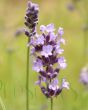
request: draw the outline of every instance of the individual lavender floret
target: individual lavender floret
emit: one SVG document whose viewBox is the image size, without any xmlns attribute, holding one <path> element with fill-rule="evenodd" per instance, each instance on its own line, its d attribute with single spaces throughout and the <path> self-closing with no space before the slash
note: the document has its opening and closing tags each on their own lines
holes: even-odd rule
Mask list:
<svg viewBox="0 0 88 110">
<path fill-rule="evenodd" d="M 36 41 L 37 46 L 38 45 L 42 44 L 43 46 L 44 42 L 44 36 L 42 35 L 38 37 Z"/>
<path fill-rule="evenodd" d="M 25 24 L 28 28 L 30 30 L 25 30 L 25 35 L 29 37 L 30 37 L 36 34 L 36 26 L 38 22 L 38 15 L 39 9 L 38 5 L 33 3 L 30 1 L 28 1 L 28 4 L 25 17 Z"/>
<path fill-rule="evenodd" d="M 41 60 L 40 59 L 36 59 L 38 60 L 34 61 L 33 71 L 34 69 L 37 73 L 38 72 L 43 70 L 43 65 Z"/>
<path fill-rule="evenodd" d="M 40 27 L 40 31 L 43 32 L 52 32 L 56 29 L 54 29 L 54 24 L 50 24 L 46 26 L 42 25 Z"/>
<path fill-rule="evenodd" d="M 56 36 L 54 32 L 51 32 L 50 35 L 50 41 L 55 41 L 56 40 Z"/>
<path fill-rule="evenodd" d="M 63 69 L 66 68 L 67 64 L 66 65 L 66 61 L 64 57 L 60 57 L 58 60 L 59 67 Z"/>
<path fill-rule="evenodd" d="M 53 49 L 52 45 L 44 45 L 42 50 L 41 55 L 47 57 L 51 55 L 52 55 L 52 51 Z"/>
<path fill-rule="evenodd" d="M 84 84 L 84 85 L 88 85 L 88 66 L 87 66 L 83 68 L 82 69 L 80 75 L 80 82 Z"/>
<path fill-rule="evenodd" d="M 58 30 L 58 33 L 61 37 L 64 33 L 63 28 L 61 26 Z"/>
<path fill-rule="evenodd" d="M 62 88 L 70 89 L 69 88 L 69 82 L 66 81 L 66 79 L 63 79 L 62 82 Z"/>
<path fill-rule="evenodd" d="M 40 27 L 41 34 L 40 35 L 36 34 L 34 38 L 33 36 L 30 41 L 30 46 L 31 44 L 32 48 L 31 50 L 33 55 L 34 55 L 35 59 L 33 67 L 33 70 L 39 73 L 39 80 L 35 83 L 38 84 L 40 87 L 42 92 L 45 96 L 49 98 L 57 96 L 61 93 L 63 88 L 69 89 L 69 83 L 64 79 L 63 78 L 61 86 L 58 82 L 57 76 L 58 76 L 60 69 L 65 69 L 67 65 L 66 62 L 65 58 L 60 55 L 62 54 L 64 50 L 61 48 L 61 44 L 65 44 L 65 40 L 62 37 L 64 33 L 63 28 L 60 27 L 57 32 L 57 34 L 55 34 L 54 30 L 55 32 L 54 24 L 50 24 L 46 26 L 42 25 Z M 44 85 L 45 82 L 45 87 Z"/>
</svg>

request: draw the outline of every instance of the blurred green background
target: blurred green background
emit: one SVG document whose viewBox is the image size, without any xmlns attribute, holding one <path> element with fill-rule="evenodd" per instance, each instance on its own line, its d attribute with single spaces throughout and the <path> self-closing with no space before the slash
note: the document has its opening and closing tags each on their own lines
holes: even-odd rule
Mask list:
<svg viewBox="0 0 88 110">
<path fill-rule="evenodd" d="M 72 11 L 67 9 L 68 4 L 73 2 L 70 0 L 31 0 L 34 2 L 38 3 L 40 8 L 38 29 L 41 24 L 45 24 L 46 25 L 50 23 L 54 23 L 57 30 L 59 26 L 60 27 L 63 27 L 65 33 L 63 37 L 65 38 L 66 42 L 66 46 L 62 47 L 65 49 L 64 56 L 66 57 L 68 66 L 65 70 L 61 70 L 59 77 L 60 82 L 61 82 L 61 78 L 65 77 L 70 83 L 70 90 L 63 90 L 63 92 L 58 97 L 54 99 L 54 110 L 88 110 L 88 90 L 80 83 L 79 79 L 81 68 L 85 66 L 88 62 L 88 54 L 84 56 L 85 39 L 83 27 L 86 23 L 87 25 L 88 17 L 88 0 L 81 0 L 77 3 L 75 8 L 77 8 Z M 16 31 L 21 28 L 24 28 L 24 18 L 26 9 L 27 1 L 28 0 L 0 0 L 0 94 L 1 100 L 0 98 L 0 103 L 3 102 L 6 108 L 6 110 L 26 110 L 25 108 L 26 103 L 25 92 L 26 68 L 26 64 L 27 38 L 24 34 L 17 36 L 16 35 Z M 37 76 L 38 74 L 32 71 L 32 57 L 30 56 L 30 87 L 29 93 L 30 105 L 30 110 L 49 110 L 50 108 L 50 100 L 45 98 L 41 92 L 39 87 L 35 86 L 35 81 L 37 80 Z M 87 31 L 86 34 L 86 41 L 88 41 L 88 35 Z M 1 104 L 0 106 L 0 110 L 3 110 Z"/>
</svg>

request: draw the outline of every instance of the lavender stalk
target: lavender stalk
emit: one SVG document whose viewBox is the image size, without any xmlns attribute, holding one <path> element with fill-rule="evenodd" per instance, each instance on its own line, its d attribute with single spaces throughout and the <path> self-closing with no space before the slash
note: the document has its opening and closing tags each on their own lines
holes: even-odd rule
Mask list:
<svg viewBox="0 0 88 110">
<path fill-rule="evenodd" d="M 25 20 L 25 24 L 28 28 L 30 30 L 25 30 L 25 34 L 28 38 L 27 54 L 27 66 L 26 79 L 26 110 L 29 110 L 29 93 L 28 95 L 29 87 L 29 56 L 30 46 L 29 48 L 30 38 L 32 38 L 36 33 L 36 26 L 38 23 L 38 14 L 39 10 L 38 5 L 33 3 L 29 1 L 28 0 L 28 4 L 26 12 Z"/>
<path fill-rule="evenodd" d="M 5 104 L 3 102 L 2 98 L 0 96 L 0 104 L 3 110 L 7 110 Z"/>
<path fill-rule="evenodd" d="M 53 99 L 51 97 L 51 110 L 53 110 Z"/>
<path fill-rule="evenodd" d="M 35 83 L 38 84 L 43 94 L 48 98 L 50 98 L 51 102 L 51 110 L 53 110 L 53 98 L 56 97 L 62 92 L 63 88 L 69 89 L 69 83 L 64 79 L 62 79 L 62 83 L 61 86 L 58 85 L 59 81 L 58 83 L 58 78 L 57 78 L 60 72 L 60 68 L 61 69 L 67 68 L 65 67 L 67 66 L 65 58 L 60 55 L 62 54 L 64 50 L 61 48 L 61 44 L 65 44 L 65 40 L 62 37 L 63 33 L 64 35 L 63 28 L 60 27 L 58 30 L 57 34 L 55 34 L 54 30 L 55 32 L 54 24 L 50 24 L 46 26 L 42 25 L 40 27 L 41 34 L 36 34 L 34 38 L 33 36 L 30 40 L 31 50 L 31 52 L 35 59 L 34 62 L 33 66 L 33 70 L 37 72 L 38 73 L 39 73 L 38 79 L 40 79 Z"/>
<path fill-rule="evenodd" d="M 27 69 L 26 82 L 26 110 L 29 110 L 29 97 L 28 93 L 29 89 L 29 47 L 28 45 L 27 52 Z M 28 43 L 29 41 L 31 39 L 28 39 Z"/>
</svg>

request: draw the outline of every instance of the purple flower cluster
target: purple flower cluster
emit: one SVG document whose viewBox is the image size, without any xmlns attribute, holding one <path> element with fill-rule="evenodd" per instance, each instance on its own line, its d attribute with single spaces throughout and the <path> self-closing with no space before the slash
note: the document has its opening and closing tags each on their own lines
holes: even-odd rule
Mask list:
<svg viewBox="0 0 88 110">
<path fill-rule="evenodd" d="M 67 8 L 69 11 L 73 11 L 77 8 L 76 5 L 79 1 L 80 3 L 80 0 L 70 0 L 72 1 L 67 4 Z"/>
<path fill-rule="evenodd" d="M 38 84 L 40 87 L 42 92 L 45 96 L 49 98 L 57 96 L 61 93 L 62 89 L 65 88 L 69 89 L 69 84 L 64 78 L 62 81 L 61 87 L 59 84 L 57 76 L 58 76 L 60 69 L 65 69 L 67 65 L 66 62 L 65 58 L 60 55 L 65 51 L 61 48 L 61 44 L 65 44 L 65 40 L 62 37 L 62 36 L 64 33 L 63 28 L 60 27 L 58 30 L 57 34 L 55 34 L 55 31 L 54 24 L 50 24 L 46 26 L 42 25 L 40 27 L 41 34 L 37 34 L 33 37 L 31 37 L 30 42 L 31 49 L 31 53 L 34 57 L 35 58 L 33 66 L 33 70 L 34 70 L 39 73 L 38 79 L 40 79 L 35 83 Z"/>
<path fill-rule="evenodd" d="M 28 4 L 26 12 L 25 20 L 25 24 L 28 28 L 30 30 L 25 30 L 25 35 L 29 37 L 34 36 L 36 33 L 36 26 L 38 23 L 38 17 L 39 9 L 38 5 L 33 3 L 29 1 L 28 0 Z"/>
<path fill-rule="evenodd" d="M 85 85 L 88 85 L 88 64 L 87 66 L 83 67 L 80 74 L 80 82 Z"/>
</svg>

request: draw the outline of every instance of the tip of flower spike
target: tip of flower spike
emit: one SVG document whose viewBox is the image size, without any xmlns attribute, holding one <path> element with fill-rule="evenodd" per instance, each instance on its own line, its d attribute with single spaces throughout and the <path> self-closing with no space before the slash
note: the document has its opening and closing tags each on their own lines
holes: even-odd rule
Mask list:
<svg viewBox="0 0 88 110">
<path fill-rule="evenodd" d="M 46 26 L 47 30 L 47 32 L 51 32 L 55 31 L 54 24 L 52 23 Z"/>
<path fill-rule="evenodd" d="M 28 7 L 30 7 L 32 6 L 32 2 L 30 1 L 28 1 L 28 5 L 27 3 Z"/>
<path fill-rule="evenodd" d="M 30 32 L 30 34 L 31 36 L 29 37 L 31 37 L 35 35 L 36 34 L 35 29 L 38 23 L 38 16 L 39 8 L 37 4 L 33 3 L 30 1 L 28 1 L 28 4 L 25 17 L 25 22 L 24 23 L 27 27 L 29 30 L 29 34 L 28 32 L 25 32 L 25 33 L 28 37 Z"/>
<path fill-rule="evenodd" d="M 32 7 L 36 8 L 36 10 L 39 10 L 38 6 L 39 8 L 38 4 L 34 3 L 33 3 L 30 1 L 28 1 L 28 4 L 27 4 L 29 8 L 33 8 Z"/>
<path fill-rule="evenodd" d="M 44 33 L 45 32 L 51 32 L 55 31 L 54 24 L 52 23 L 48 25 L 47 26 L 43 25 L 40 26 L 40 31 Z"/>
</svg>

